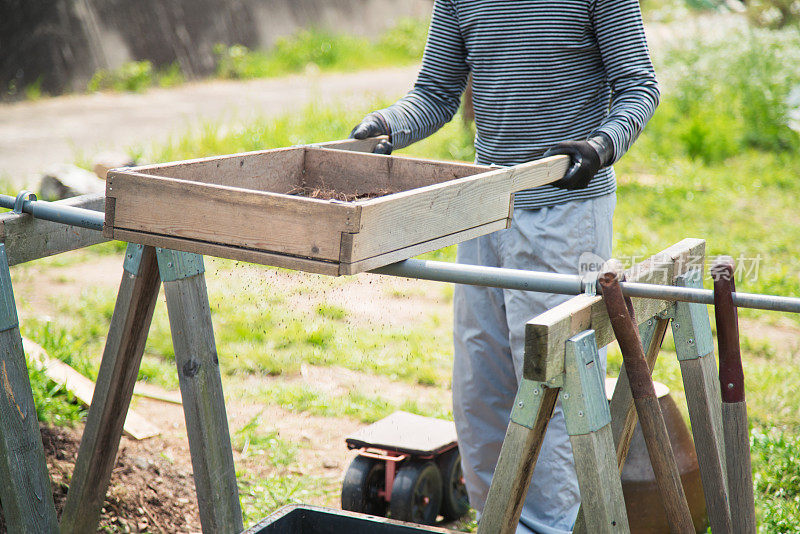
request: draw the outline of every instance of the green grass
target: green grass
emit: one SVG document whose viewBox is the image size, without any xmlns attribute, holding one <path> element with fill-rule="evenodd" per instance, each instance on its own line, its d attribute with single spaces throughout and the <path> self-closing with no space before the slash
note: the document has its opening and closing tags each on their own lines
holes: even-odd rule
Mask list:
<svg viewBox="0 0 800 534">
<path fill-rule="evenodd" d="M 247 469 L 241 469 L 236 472 L 244 523 L 247 527 L 262 519 L 279 508 L 291 504 L 299 504 L 321 499 L 332 500 L 339 490 L 328 480 L 303 474 L 296 471 L 284 471 L 263 477 L 256 476 Z"/>
<path fill-rule="evenodd" d="M 261 519 L 278 508 L 293 503 L 307 502 L 312 499 L 329 498 L 336 488 L 332 481 L 302 474 L 303 466 L 298 463 L 297 454 L 299 447 L 295 444 L 281 439 L 276 431 L 262 432 L 264 425 L 260 413 L 241 428 L 232 432 L 233 447 L 241 453 L 240 466 L 237 472 L 237 478 L 245 525 L 249 525 Z M 269 472 L 261 475 L 261 470 L 252 469 L 254 463 L 258 463 L 262 467 L 269 466 Z"/>
<path fill-rule="evenodd" d="M 290 37 L 279 39 L 271 50 L 254 51 L 240 45 L 230 46 L 219 45 L 214 49 L 217 60 L 217 76 L 221 78 L 245 79 L 275 77 L 309 70 L 332 71 L 348 71 L 385 66 L 402 65 L 421 60 L 427 32 L 427 21 L 413 19 L 404 19 L 374 42 L 365 38 L 312 29 L 301 30 Z"/>
<path fill-rule="evenodd" d="M 270 405 L 279 406 L 290 411 L 299 412 L 325 417 L 347 417 L 365 423 L 373 423 L 399 410 L 426 416 L 452 419 L 450 409 L 432 400 L 422 401 L 409 399 L 396 403 L 379 396 L 368 396 L 357 390 L 350 391 L 345 394 L 333 395 L 323 393 L 307 385 L 285 384 L 276 384 L 272 383 L 243 394 L 242 399 L 261 402 Z"/>
</svg>

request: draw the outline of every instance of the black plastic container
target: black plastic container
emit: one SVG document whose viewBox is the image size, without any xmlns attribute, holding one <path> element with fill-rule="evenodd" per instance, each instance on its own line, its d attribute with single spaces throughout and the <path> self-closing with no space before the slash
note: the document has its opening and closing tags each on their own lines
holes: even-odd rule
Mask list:
<svg viewBox="0 0 800 534">
<path fill-rule="evenodd" d="M 345 511 L 305 505 L 291 505 L 282 508 L 246 530 L 241 534 L 389 534 L 452 533 L 453 531 L 438 528 L 421 526 L 392 520 L 385 518 Z"/>
</svg>

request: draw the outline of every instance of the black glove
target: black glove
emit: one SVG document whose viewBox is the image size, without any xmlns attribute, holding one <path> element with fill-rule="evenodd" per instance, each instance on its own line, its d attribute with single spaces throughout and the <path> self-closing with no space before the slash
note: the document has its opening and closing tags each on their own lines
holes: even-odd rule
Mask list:
<svg viewBox="0 0 800 534">
<path fill-rule="evenodd" d="M 613 145 L 610 137 L 602 132 L 584 141 L 567 141 L 559 143 L 545 152 L 544 156 L 567 155 L 571 157 L 571 164 L 563 178 L 550 184 L 558 188 L 570 190 L 584 189 L 600 169 L 608 165 L 613 158 Z"/>
<path fill-rule="evenodd" d="M 350 138 L 359 139 L 366 139 L 371 137 L 386 136 L 390 136 L 389 128 L 382 116 L 377 113 L 371 113 L 364 118 L 361 123 L 356 126 L 350 133 Z M 381 154 L 391 154 L 393 148 L 391 141 L 385 140 L 378 143 L 372 153 Z"/>
</svg>

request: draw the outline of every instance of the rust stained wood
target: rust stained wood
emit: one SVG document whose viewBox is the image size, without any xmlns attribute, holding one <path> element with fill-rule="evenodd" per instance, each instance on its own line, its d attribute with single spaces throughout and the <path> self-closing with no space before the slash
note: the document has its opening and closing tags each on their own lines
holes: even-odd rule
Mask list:
<svg viewBox="0 0 800 534">
<path fill-rule="evenodd" d="M 567 339 L 587 329 L 595 330 L 598 346 L 605 346 L 614 340 L 613 332 L 601 298 L 596 296 L 579 295 L 531 320 L 526 326 L 525 359 L 523 373 L 529 380 L 549 381 L 563 375 L 564 352 Z M 641 263 L 626 273 L 626 280 L 647 283 L 672 285 L 675 276 L 684 273 L 704 257 L 705 241 L 698 239 L 686 239 Z M 633 303 L 636 316 L 647 320 L 671 306 L 669 302 L 653 299 L 634 298 Z"/>
<path fill-rule="evenodd" d="M 58 525 L 47 466 L 20 334 L 18 326 L 0 332 L 0 430 L 0 498 L 2 502 L 2 510 L 8 531 L 29 534 L 58 533 Z"/>
<path fill-rule="evenodd" d="M 46 460 L 24 352 L 9 268 L 4 245 L 0 244 L 0 498 L 6 526 L 9 532 L 32 534 L 58 532 L 58 525 Z"/>
<path fill-rule="evenodd" d="M 86 423 L 62 518 L 62 532 L 95 532 L 110 479 L 145 345 L 159 291 L 160 281 L 155 252 L 152 247 L 145 247 L 135 273 L 124 270 Z"/>
<path fill-rule="evenodd" d="M 119 172 L 110 172 L 107 181 L 107 196 L 116 198 L 113 215 L 107 212 L 106 226 L 118 239 L 116 228 L 215 243 L 223 243 L 241 247 L 338 262 L 340 254 L 341 233 L 358 228 L 360 207 L 267 192 L 146 175 L 129 171 L 122 178 Z"/>
<path fill-rule="evenodd" d="M 384 251 L 400 248 L 405 242 L 417 243 L 477 226 L 491 220 L 508 217 L 513 192 L 547 184 L 561 178 L 566 170 L 569 158 L 562 156 L 555 156 L 511 168 L 496 170 L 370 200 L 360 204 L 362 208 L 360 232 L 354 236 L 352 254 L 354 261 L 374 256 Z"/>
<path fill-rule="evenodd" d="M 8 262 L 11 266 L 108 241 L 100 232 L 96 231 L 33 218 L 32 215 L 7 212 L 0 215 L 0 239 L 6 246 Z M 54 204 L 101 211 L 103 211 L 105 202 L 105 194 L 90 194 L 59 201 Z"/>
</svg>

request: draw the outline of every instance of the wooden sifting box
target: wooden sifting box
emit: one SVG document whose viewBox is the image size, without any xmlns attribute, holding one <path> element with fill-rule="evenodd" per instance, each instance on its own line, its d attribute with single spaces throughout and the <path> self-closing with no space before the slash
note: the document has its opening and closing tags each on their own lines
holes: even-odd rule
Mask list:
<svg viewBox="0 0 800 534">
<path fill-rule="evenodd" d="M 558 156 L 514 167 L 500 169 L 474 165 L 370 154 L 376 140 L 338 142 L 255 152 L 109 171 L 107 181 L 104 235 L 119 240 L 323 274 L 342 275 L 366 271 L 507 227 L 510 220 L 513 192 L 549 183 L 564 176 L 568 157 Z M 341 200 L 309 197 L 334 189 Z"/>
</svg>

